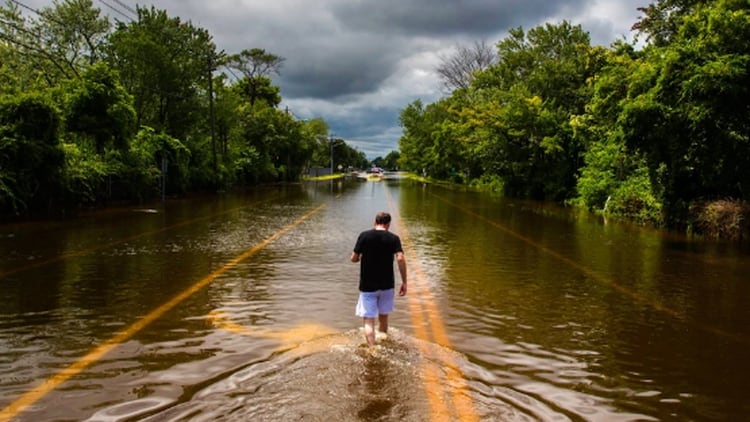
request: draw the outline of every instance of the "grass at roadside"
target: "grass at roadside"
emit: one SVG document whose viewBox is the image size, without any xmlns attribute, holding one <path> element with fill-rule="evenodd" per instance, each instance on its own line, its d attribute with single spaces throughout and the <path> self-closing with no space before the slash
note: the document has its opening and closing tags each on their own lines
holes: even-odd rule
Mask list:
<svg viewBox="0 0 750 422">
<path fill-rule="evenodd" d="M 344 177 L 344 173 L 335 173 L 337 174 L 318 176 L 307 176 L 303 175 L 301 179 L 303 181 L 325 181 L 339 179 Z"/>
</svg>

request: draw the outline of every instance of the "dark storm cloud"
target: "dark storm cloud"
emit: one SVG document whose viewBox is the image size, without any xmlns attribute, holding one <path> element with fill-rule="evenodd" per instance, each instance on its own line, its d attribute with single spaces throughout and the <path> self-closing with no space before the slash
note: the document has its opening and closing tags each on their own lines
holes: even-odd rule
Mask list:
<svg viewBox="0 0 750 422">
<path fill-rule="evenodd" d="M 441 97 L 440 84 L 434 70 L 441 56 L 449 55 L 454 47 L 484 40 L 492 45 L 507 36 L 509 28 L 521 27 L 529 29 L 547 22 L 558 23 L 565 18 L 591 32 L 592 43 L 607 45 L 616 39 L 625 37 L 638 16 L 637 7 L 647 5 L 651 0 L 318 0 L 211 0 L 155 0 L 144 3 L 128 0 L 114 2 L 94 0 L 94 6 L 118 20 L 126 19 L 106 5 L 125 4 L 133 8 L 138 4 L 163 10 L 208 31 L 219 49 L 231 54 L 245 49 L 260 48 L 285 58 L 280 75 L 273 75 L 273 83 L 281 87 L 283 105 L 301 119 L 321 117 L 329 123 L 331 131 L 374 158 L 396 148 L 400 132 L 398 117 L 400 110 L 416 99 L 429 103 Z M 52 0 L 26 0 L 25 4 L 35 7 L 53 6 Z"/>
<path fill-rule="evenodd" d="M 513 27 L 522 26 L 538 21 L 539 16 L 553 16 L 563 7 L 583 7 L 592 0 L 549 1 L 545 0 L 472 0 L 450 1 L 418 0 L 412 1 L 387 0 L 367 2 L 345 2 L 331 7 L 332 20 L 328 26 L 321 25 L 314 28 L 314 33 L 298 32 L 298 36 L 283 48 L 294 52 L 282 76 L 284 92 L 292 96 L 305 96 L 329 98 L 372 92 L 392 73 L 398 61 L 420 48 L 414 37 L 429 38 L 433 40 L 432 48 L 439 44 L 450 46 L 462 38 L 484 38 L 504 32 Z"/>
<path fill-rule="evenodd" d="M 407 50 L 398 50 L 388 43 L 374 41 L 368 37 L 352 35 L 345 40 L 339 40 L 333 37 L 288 44 L 278 49 L 289 53 L 279 53 L 287 58 L 281 73 L 282 90 L 284 94 L 293 97 L 309 97 L 331 99 L 353 94 L 370 92 L 378 88 L 385 78 L 392 74 L 395 66 L 402 57 L 407 54 Z"/>
<path fill-rule="evenodd" d="M 334 12 L 341 22 L 352 30 L 356 31 L 367 30 L 375 32 L 398 32 L 406 35 L 437 36 L 453 36 L 463 34 L 481 38 L 490 34 L 494 34 L 515 27 L 538 23 L 540 18 L 556 16 L 563 8 L 583 9 L 594 0 L 457 0 L 445 1 L 423 0 L 381 0 L 369 2 L 346 2 L 338 6 Z"/>
</svg>

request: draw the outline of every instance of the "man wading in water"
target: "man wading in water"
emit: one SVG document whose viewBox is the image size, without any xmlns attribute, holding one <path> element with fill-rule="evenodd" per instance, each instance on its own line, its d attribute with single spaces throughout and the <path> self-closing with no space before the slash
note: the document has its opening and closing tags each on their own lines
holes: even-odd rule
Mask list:
<svg viewBox="0 0 750 422">
<path fill-rule="evenodd" d="M 378 331 L 386 334 L 388 329 L 388 314 L 394 310 L 394 290 L 395 286 L 393 266 L 393 259 L 395 255 L 402 282 L 399 292 L 399 297 L 407 294 L 407 280 L 406 263 L 401 243 L 400 237 L 388 231 L 390 226 L 391 216 L 385 212 L 380 212 L 376 215 L 374 228 L 360 233 L 353 250 L 351 261 L 355 263 L 360 262 L 359 298 L 356 307 L 356 315 L 363 318 L 365 337 L 369 345 L 375 345 L 375 317 L 379 322 Z"/>
</svg>

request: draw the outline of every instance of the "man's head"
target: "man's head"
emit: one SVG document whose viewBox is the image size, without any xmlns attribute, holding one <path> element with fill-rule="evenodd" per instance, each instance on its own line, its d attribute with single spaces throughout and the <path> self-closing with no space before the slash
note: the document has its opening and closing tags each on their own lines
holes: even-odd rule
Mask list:
<svg viewBox="0 0 750 422">
<path fill-rule="evenodd" d="M 375 224 L 377 225 L 381 225 L 386 226 L 390 224 L 391 220 L 391 216 L 389 213 L 385 212 L 380 212 L 376 215 L 375 220 Z"/>
</svg>

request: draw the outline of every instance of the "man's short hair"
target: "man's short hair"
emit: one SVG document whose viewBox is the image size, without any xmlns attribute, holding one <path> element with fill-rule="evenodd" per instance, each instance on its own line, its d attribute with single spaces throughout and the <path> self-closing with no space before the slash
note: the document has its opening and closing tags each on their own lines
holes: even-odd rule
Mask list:
<svg viewBox="0 0 750 422">
<path fill-rule="evenodd" d="M 391 216 L 389 213 L 385 212 L 380 212 L 376 215 L 375 220 L 376 224 L 383 225 L 389 224 L 391 221 Z"/>
</svg>

